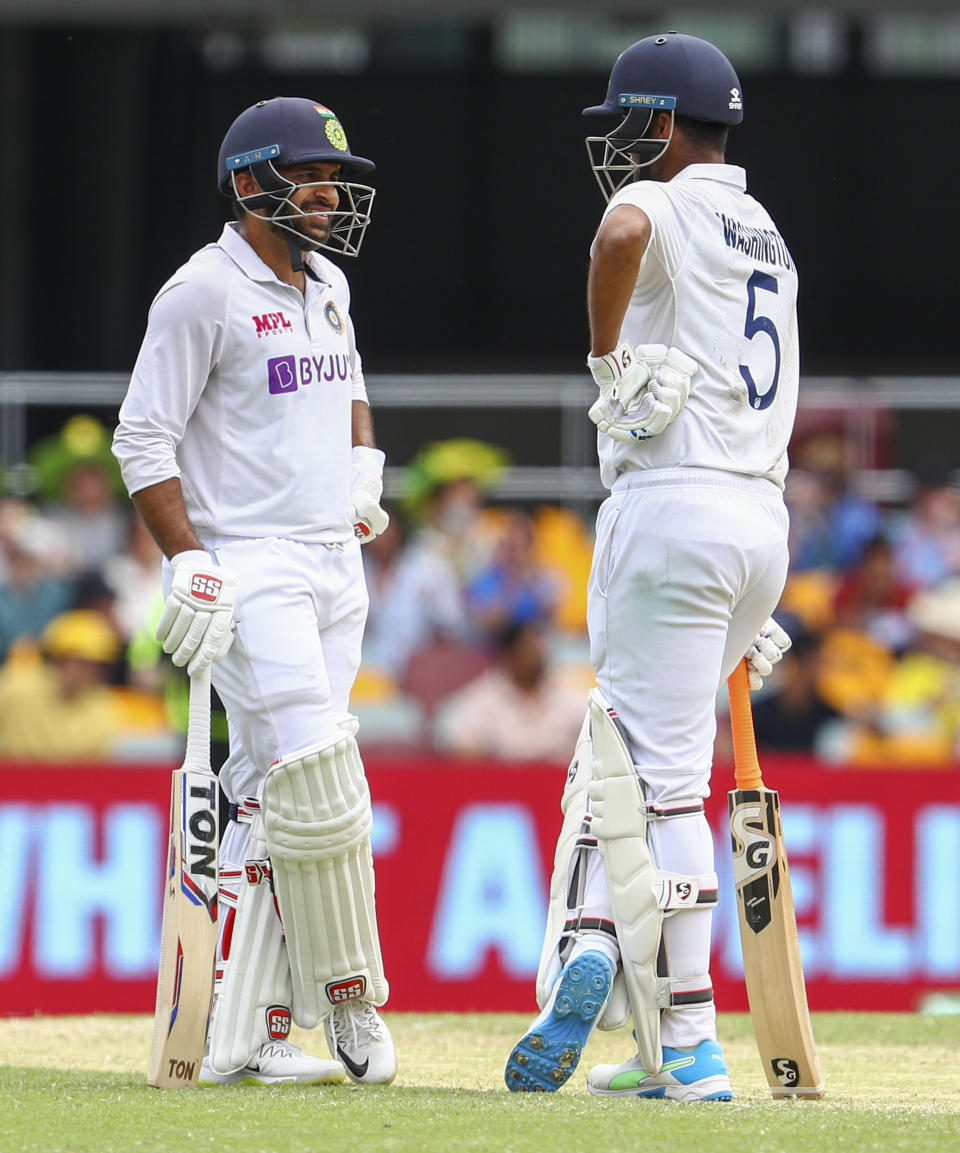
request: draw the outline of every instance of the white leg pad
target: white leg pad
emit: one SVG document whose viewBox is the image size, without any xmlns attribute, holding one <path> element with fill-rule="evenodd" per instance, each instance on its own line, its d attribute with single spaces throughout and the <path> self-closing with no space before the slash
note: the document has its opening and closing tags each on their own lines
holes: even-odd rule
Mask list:
<svg viewBox="0 0 960 1153">
<path fill-rule="evenodd" d="M 690 874 L 678 874 L 660 871 L 661 887 L 659 902 L 661 908 L 671 912 L 696 908 L 711 908 L 718 903 L 718 878 L 716 873 L 696 875 Z"/>
<path fill-rule="evenodd" d="M 292 988 L 286 946 L 270 882 L 270 864 L 262 822 L 258 813 L 253 817 L 242 877 L 234 871 L 222 874 L 221 898 L 224 904 L 226 925 L 232 920 L 232 932 L 221 938 L 218 972 L 222 971 L 212 1021 L 209 1056 L 212 1067 L 217 1073 L 228 1073 L 243 1067 L 267 1040 L 285 1040 L 290 1031 Z"/>
<path fill-rule="evenodd" d="M 592 824 L 608 881 L 609 897 L 621 952 L 621 969 L 632 1013 L 640 1063 L 645 1069 L 659 1069 L 662 1058 L 660 1039 L 660 986 L 656 969 L 663 919 L 663 882 L 648 849 L 646 805 L 628 747 L 600 690 L 592 689 L 588 698 L 592 743 L 592 779 L 589 790 Z"/>
<path fill-rule="evenodd" d="M 621 957 L 621 962 L 617 969 L 607 1002 L 597 1022 L 597 1029 L 608 1031 L 619 1029 L 625 1025 L 631 1016 L 631 1006 Z"/>
<path fill-rule="evenodd" d="M 562 970 L 561 947 L 565 934 L 565 926 L 571 914 L 568 899 L 572 870 L 580 851 L 577 843 L 583 829 L 586 815 L 592 756 L 590 738 L 590 718 L 587 712 L 577 741 L 561 800 L 562 824 L 555 852 L 554 864 L 550 884 L 546 929 L 536 983 L 537 1004 L 543 1009 Z"/>
<path fill-rule="evenodd" d="M 384 976 L 376 919 L 374 874 L 370 838 L 372 815 L 370 797 L 359 750 L 352 733 L 281 759 L 268 770 L 262 797 L 263 821 L 272 864 L 274 887 L 286 935 L 293 986 L 293 1017 L 299 1026 L 312 1028 L 336 1006 L 354 998 L 380 1005 L 387 1000 L 388 986 Z"/>
<path fill-rule="evenodd" d="M 699 976 L 686 978 L 665 977 L 659 978 L 659 1004 L 662 1009 L 681 1008 L 711 1004 L 713 1000 L 713 989 L 711 977 L 708 973 Z"/>
</svg>

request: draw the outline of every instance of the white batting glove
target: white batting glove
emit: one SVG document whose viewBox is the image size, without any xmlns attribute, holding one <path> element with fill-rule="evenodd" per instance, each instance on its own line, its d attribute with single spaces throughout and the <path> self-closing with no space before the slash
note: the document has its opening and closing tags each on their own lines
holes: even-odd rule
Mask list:
<svg viewBox="0 0 960 1153">
<path fill-rule="evenodd" d="M 773 672 L 773 666 L 781 660 L 784 653 L 792 646 L 792 640 L 783 628 L 771 617 L 767 621 L 758 635 L 754 640 L 746 656 L 750 689 L 755 691 L 763 687 L 763 678 Z"/>
<path fill-rule="evenodd" d="M 626 443 L 658 435 L 675 419 L 687 401 L 691 379 L 699 368 L 698 363 L 678 349 L 659 345 L 641 345 L 635 350 L 624 341 L 614 351 L 599 357 L 588 356 L 587 365 L 601 393 L 587 414 L 601 431 L 612 438 Z"/>
<path fill-rule="evenodd" d="M 186 665 L 191 676 L 225 656 L 233 641 L 236 587 L 236 580 L 201 550 L 191 550 L 175 555 L 171 561 L 174 571 L 171 591 L 166 600 L 154 634 L 177 666 Z"/>
<path fill-rule="evenodd" d="M 383 470 L 385 455 L 382 451 L 364 446 L 354 446 L 352 453 L 352 465 L 350 489 L 351 506 L 350 517 L 356 535 L 362 544 L 372 540 L 386 529 L 389 523 L 389 516 L 380 505 L 383 489 Z"/>
</svg>

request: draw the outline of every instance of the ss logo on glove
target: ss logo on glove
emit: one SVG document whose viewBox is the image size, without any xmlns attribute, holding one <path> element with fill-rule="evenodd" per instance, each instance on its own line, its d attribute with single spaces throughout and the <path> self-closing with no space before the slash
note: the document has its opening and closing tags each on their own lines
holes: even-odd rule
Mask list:
<svg viewBox="0 0 960 1153">
<path fill-rule="evenodd" d="M 214 564 L 211 557 L 202 550 L 189 550 L 172 558 L 174 569 L 171 590 L 166 599 L 156 629 L 157 638 L 176 666 L 186 665 L 191 676 L 225 656 L 233 641 L 236 592 L 236 581 L 230 573 Z"/>
<path fill-rule="evenodd" d="M 213 603 L 218 600 L 222 587 L 222 581 L 218 578 L 209 574 L 195 573 L 192 578 L 190 590 L 190 595 L 202 600 Z"/>
</svg>

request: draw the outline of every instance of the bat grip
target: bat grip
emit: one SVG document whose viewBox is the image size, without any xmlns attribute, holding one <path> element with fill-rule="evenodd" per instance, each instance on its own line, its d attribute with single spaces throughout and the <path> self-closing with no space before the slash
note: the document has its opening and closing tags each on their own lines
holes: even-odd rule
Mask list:
<svg viewBox="0 0 960 1153">
<path fill-rule="evenodd" d="M 728 690 L 730 709 L 730 720 L 734 752 L 735 778 L 738 789 L 762 789 L 763 783 L 757 751 L 750 698 L 748 671 L 744 657 L 728 678 Z"/>
<path fill-rule="evenodd" d="M 185 763 L 198 768 L 207 768 L 210 762 L 210 714 L 211 674 L 209 665 L 190 678 L 189 708 Z"/>
</svg>

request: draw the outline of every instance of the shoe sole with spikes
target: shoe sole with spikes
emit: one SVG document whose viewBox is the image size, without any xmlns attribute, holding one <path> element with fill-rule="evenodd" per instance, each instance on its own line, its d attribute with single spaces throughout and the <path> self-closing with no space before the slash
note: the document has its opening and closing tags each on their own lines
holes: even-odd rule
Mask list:
<svg viewBox="0 0 960 1153">
<path fill-rule="evenodd" d="M 607 999 L 613 981 L 614 967 L 604 953 L 588 950 L 566 965 L 560 976 L 551 1002 L 512 1051 L 505 1070 L 505 1082 L 510 1091 L 553 1092 L 566 1083 L 577 1067 L 585 1044 Z"/>
</svg>

